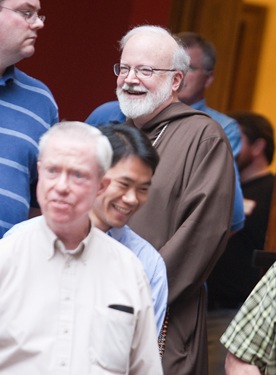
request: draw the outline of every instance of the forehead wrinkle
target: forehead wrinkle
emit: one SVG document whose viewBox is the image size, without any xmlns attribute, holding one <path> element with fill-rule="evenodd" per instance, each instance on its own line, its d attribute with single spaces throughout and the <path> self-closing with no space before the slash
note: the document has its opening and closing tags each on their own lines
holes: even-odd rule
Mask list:
<svg viewBox="0 0 276 375">
<path fill-rule="evenodd" d="M 85 166 L 80 163 L 85 161 L 85 164 L 93 165 L 95 161 L 95 155 L 89 144 L 79 142 L 74 145 L 76 147 L 71 147 L 72 145 L 70 139 L 68 138 L 61 139 L 62 144 L 58 143 L 52 143 L 53 138 L 49 138 L 41 154 L 40 160 L 45 163 L 50 163 L 53 165 L 61 164 L 63 165 L 65 164 L 76 165 L 77 168 L 82 168 Z M 81 153 L 80 150 L 88 151 L 86 152 Z M 57 142 L 57 139 L 54 140 Z M 54 154 L 54 157 L 51 155 Z M 88 146 L 88 148 L 85 147 Z"/>
</svg>

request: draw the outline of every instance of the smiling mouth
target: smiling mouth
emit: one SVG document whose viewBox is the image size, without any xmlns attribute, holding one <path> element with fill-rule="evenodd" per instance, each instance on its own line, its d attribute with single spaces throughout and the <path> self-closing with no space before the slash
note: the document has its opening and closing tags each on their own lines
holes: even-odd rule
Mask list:
<svg viewBox="0 0 276 375">
<path fill-rule="evenodd" d="M 116 210 L 122 214 L 127 215 L 128 215 L 133 211 L 129 208 L 124 208 L 115 204 L 113 204 L 113 206 Z"/>
<path fill-rule="evenodd" d="M 147 90 L 144 88 L 140 86 L 136 85 L 132 85 L 125 83 L 123 84 L 122 90 L 123 92 L 129 94 L 127 95 L 139 96 L 147 94 Z"/>
<path fill-rule="evenodd" d="M 123 90 L 126 92 L 130 95 L 139 96 L 144 95 L 147 93 L 144 91 L 140 91 L 129 89 L 127 90 Z"/>
</svg>

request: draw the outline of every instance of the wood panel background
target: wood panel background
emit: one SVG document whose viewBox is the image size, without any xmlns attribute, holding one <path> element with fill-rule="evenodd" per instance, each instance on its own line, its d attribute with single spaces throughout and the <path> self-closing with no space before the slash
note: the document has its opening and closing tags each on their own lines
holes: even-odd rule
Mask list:
<svg viewBox="0 0 276 375">
<path fill-rule="evenodd" d="M 256 75 L 258 68 L 258 55 L 260 54 L 262 43 L 262 37 L 265 25 L 266 8 L 247 4 L 243 4 L 242 0 L 175 0 L 173 4 L 171 19 L 171 28 L 174 32 L 187 31 L 195 31 L 212 41 L 216 48 L 217 52 L 217 64 L 215 72 L 215 79 L 212 85 L 207 92 L 207 101 L 210 106 L 224 112 L 231 110 L 251 109 L 252 97 L 253 97 Z"/>
</svg>

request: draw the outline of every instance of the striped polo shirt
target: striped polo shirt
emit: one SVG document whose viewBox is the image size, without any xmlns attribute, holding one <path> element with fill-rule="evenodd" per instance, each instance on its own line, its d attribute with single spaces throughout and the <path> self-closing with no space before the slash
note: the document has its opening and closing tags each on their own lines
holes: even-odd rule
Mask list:
<svg viewBox="0 0 276 375">
<path fill-rule="evenodd" d="M 38 142 L 40 137 L 51 126 L 58 121 L 58 109 L 55 101 L 49 89 L 41 82 L 27 75 L 13 66 L 7 69 L 4 75 L 0 80 L 0 239 L 5 232 L 15 224 L 28 218 L 30 205 L 36 208 L 35 188 L 37 180 L 37 166 Z"/>
</svg>

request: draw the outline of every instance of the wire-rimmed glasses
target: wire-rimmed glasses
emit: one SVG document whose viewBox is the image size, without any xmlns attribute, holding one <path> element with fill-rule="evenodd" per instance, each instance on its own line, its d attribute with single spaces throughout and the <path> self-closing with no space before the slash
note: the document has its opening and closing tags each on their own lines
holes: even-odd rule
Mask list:
<svg viewBox="0 0 276 375">
<path fill-rule="evenodd" d="M 38 19 L 44 23 L 46 18 L 46 16 L 40 15 L 36 12 L 38 11 L 22 10 L 17 10 L 6 7 L 0 5 L 0 8 L 6 9 L 12 11 L 21 15 L 25 20 L 28 24 L 34 24 L 37 20 Z"/>
<path fill-rule="evenodd" d="M 142 79 L 147 79 L 151 77 L 155 71 L 174 72 L 177 70 L 175 69 L 169 69 L 153 68 L 149 66 L 141 65 L 132 68 L 129 66 L 124 64 L 116 63 L 113 68 L 114 70 L 114 74 L 117 76 L 127 77 L 131 69 L 133 69 L 137 78 Z"/>
</svg>

